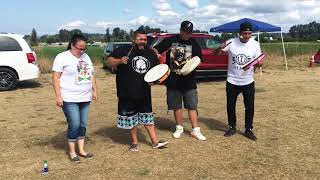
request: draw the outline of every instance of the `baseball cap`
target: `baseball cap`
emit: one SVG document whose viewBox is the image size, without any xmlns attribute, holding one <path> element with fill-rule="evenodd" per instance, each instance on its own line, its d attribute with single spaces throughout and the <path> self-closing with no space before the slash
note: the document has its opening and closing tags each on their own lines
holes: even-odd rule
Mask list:
<svg viewBox="0 0 320 180">
<path fill-rule="evenodd" d="M 240 32 L 245 31 L 252 31 L 252 27 L 251 23 L 247 22 L 244 22 L 240 24 Z"/>
<path fill-rule="evenodd" d="M 185 32 L 191 33 L 193 30 L 193 26 L 192 22 L 188 21 L 183 21 L 181 24 L 181 28 L 180 29 Z"/>
</svg>

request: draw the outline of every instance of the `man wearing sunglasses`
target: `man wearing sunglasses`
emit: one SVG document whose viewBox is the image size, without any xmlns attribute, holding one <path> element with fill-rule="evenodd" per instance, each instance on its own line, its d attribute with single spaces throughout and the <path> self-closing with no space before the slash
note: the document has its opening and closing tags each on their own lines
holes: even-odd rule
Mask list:
<svg viewBox="0 0 320 180">
<path fill-rule="evenodd" d="M 239 37 L 231 39 L 224 43 L 217 49 L 217 54 L 221 50 L 227 52 L 229 55 L 227 80 L 226 84 L 227 104 L 227 108 L 228 120 L 229 128 L 223 136 L 228 137 L 233 136 L 236 132 L 236 114 L 235 110 L 237 98 L 240 93 L 242 93 L 244 98 L 245 112 L 245 131 L 244 136 L 253 141 L 258 140 L 252 131 L 253 127 L 254 107 L 255 89 L 255 85 L 253 76 L 254 74 L 254 66 L 249 66 L 243 68 L 245 64 L 246 64 L 261 54 L 261 49 L 259 43 L 252 38 L 251 39 L 252 30 L 252 26 L 249 22 L 245 22 L 240 24 L 240 28 Z M 263 62 L 258 62 L 255 66 L 261 66 Z"/>
</svg>

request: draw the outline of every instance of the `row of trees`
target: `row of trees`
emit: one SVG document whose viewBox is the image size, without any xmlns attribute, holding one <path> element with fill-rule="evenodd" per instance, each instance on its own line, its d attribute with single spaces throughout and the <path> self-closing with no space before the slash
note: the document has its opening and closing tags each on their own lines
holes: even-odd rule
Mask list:
<svg viewBox="0 0 320 180">
<path fill-rule="evenodd" d="M 132 29 L 128 32 L 123 29 L 116 27 L 111 32 L 109 28 L 106 29 L 105 34 L 93 33 L 84 33 L 80 31 L 82 30 L 76 29 L 70 30 L 63 29 L 59 30 L 59 33 L 54 35 L 44 35 L 37 38 L 37 34 L 35 30 L 36 29 L 32 29 L 32 32 L 30 36 L 26 36 L 30 43 L 30 45 L 35 46 L 40 42 L 45 43 L 51 44 L 53 43 L 68 42 L 74 34 L 84 34 L 87 38 L 88 36 L 88 43 L 101 42 L 105 42 L 116 41 L 121 42 L 128 41 L 132 41 L 134 30 Z M 143 25 L 138 28 L 143 28 L 146 32 L 147 33 L 159 33 L 168 32 L 163 30 L 159 28 L 154 28 L 147 26 L 143 26 Z M 202 33 L 209 33 L 205 31 L 196 30 L 193 32 Z"/>
<path fill-rule="evenodd" d="M 131 29 L 128 33 L 123 29 L 116 27 L 111 32 L 109 28 L 106 29 L 105 34 L 94 33 L 83 33 L 78 29 L 69 30 L 63 29 L 59 30 L 59 33 L 54 35 L 44 35 L 38 38 L 37 37 L 36 29 L 32 29 L 32 32 L 30 36 L 27 36 L 31 46 L 37 46 L 38 42 L 42 42 L 50 44 L 60 42 L 68 42 L 74 34 L 83 34 L 88 37 L 89 43 L 98 42 L 123 41 L 131 41 L 132 39 L 134 30 Z M 284 33 L 284 37 L 285 41 L 314 41 L 320 39 L 320 23 L 316 23 L 315 21 L 308 24 L 303 24 L 295 25 L 290 28 L 289 33 Z M 267 42 L 269 41 L 268 37 L 273 36 L 274 39 L 280 39 L 280 34 L 274 34 L 262 33 L 260 37 L 260 42 Z M 159 28 L 152 28 L 148 26 L 143 26 L 143 25 L 138 28 L 143 28 L 148 33 L 154 33 L 154 32 L 158 33 L 167 32 L 162 30 Z M 224 33 L 219 36 L 215 37 L 222 41 L 236 36 L 236 33 Z M 209 33 L 206 31 L 194 30 L 195 33 Z"/>
<path fill-rule="evenodd" d="M 308 24 L 304 24 L 295 25 L 290 28 L 289 32 L 292 37 L 293 38 L 302 41 L 306 41 L 319 40 L 320 38 L 320 24 L 314 21 Z"/>
<path fill-rule="evenodd" d="M 81 30 L 77 29 L 70 30 L 63 29 L 59 30 L 59 33 L 54 35 L 43 35 L 38 38 L 35 29 L 32 29 L 32 34 L 25 37 L 28 39 L 31 46 L 37 46 L 39 42 L 51 44 L 54 43 L 64 42 L 68 42 L 74 34 L 83 34 L 87 37 L 89 42 L 87 43 L 100 42 L 121 41 L 131 41 L 133 36 L 134 30 L 132 30 L 132 29 L 128 32 L 116 26 L 111 33 L 109 28 L 107 28 L 105 34 L 93 33 L 83 33 Z M 165 32 L 167 31 L 164 31 L 159 28 L 152 28 L 148 26 L 141 26 L 138 28 L 142 28 L 145 29 L 147 33 L 158 32 L 156 33 Z"/>
</svg>

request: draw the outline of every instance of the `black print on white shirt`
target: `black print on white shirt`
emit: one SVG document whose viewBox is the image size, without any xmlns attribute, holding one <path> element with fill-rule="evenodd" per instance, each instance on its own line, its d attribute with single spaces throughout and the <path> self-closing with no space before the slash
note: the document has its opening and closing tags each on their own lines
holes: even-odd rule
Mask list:
<svg viewBox="0 0 320 180">
<path fill-rule="evenodd" d="M 252 58 L 251 57 L 247 57 L 247 56 L 243 54 L 239 54 L 237 55 L 232 57 L 232 64 L 243 65 L 244 65 L 249 62 Z"/>
</svg>

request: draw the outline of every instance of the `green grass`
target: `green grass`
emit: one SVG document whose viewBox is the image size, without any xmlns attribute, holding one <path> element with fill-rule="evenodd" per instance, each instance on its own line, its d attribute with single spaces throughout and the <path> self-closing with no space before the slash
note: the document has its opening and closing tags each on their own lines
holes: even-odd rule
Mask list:
<svg viewBox="0 0 320 180">
<path fill-rule="evenodd" d="M 51 60 L 53 61 L 56 55 L 66 50 L 66 47 L 41 47 L 35 49 L 39 60 L 41 63 L 41 60 Z M 101 63 L 101 59 L 103 56 L 103 50 L 105 50 L 101 47 L 88 47 L 87 51 L 86 52 L 90 57 L 93 63 L 96 65 Z"/>
<path fill-rule="evenodd" d="M 288 58 L 301 55 L 311 55 L 315 53 L 316 51 L 320 49 L 320 43 L 304 42 L 285 42 L 285 48 L 286 54 Z M 282 55 L 283 53 L 282 43 L 262 43 L 261 46 L 262 51 L 266 53 L 268 55 Z"/>
<path fill-rule="evenodd" d="M 313 54 L 318 50 L 320 49 L 320 43 L 304 42 L 286 42 L 285 45 L 287 57 L 292 57 L 298 55 Z M 51 59 L 53 60 L 57 54 L 66 50 L 66 47 L 44 47 L 40 48 L 36 49 L 37 54 L 40 59 Z M 283 54 L 282 43 L 262 43 L 261 45 L 262 51 L 269 55 L 281 55 Z M 103 48 L 101 47 L 88 47 L 87 53 L 90 57 L 94 63 L 100 63 L 100 61 L 103 55 Z"/>
<path fill-rule="evenodd" d="M 288 62 L 295 61 L 303 62 L 308 63 L 309 59 L 314 53 L 320 49 L 320 43 L 306 42 L 286 42 L 285 45 Z M 36 47 L 35 50 L 37 54 L 41 70 L 41 72 L 46 73 L 50 73 L 53 60 L 57 54 L 66 50 L 66 46 L 60 47 Z M 283 54 L 282 43 L 262 43 L 261 46 L 262 51 L 267 55 L 268 59 L 268 63 L 271 64 L 275 62 L 278 63 L 283 63 L 275 59 L 283 58 Z M 86 52 L 90 57 L 94 65 L 101 66 L 104 47 L 91 47 L 89 46 Z M 301 64 L 302 67 L 306 66 L 306 64 Z M 279 65 L 282 66 L 282 64 Z M 288 63 L 291 64 L 293 63 Z"/>
</svg>

